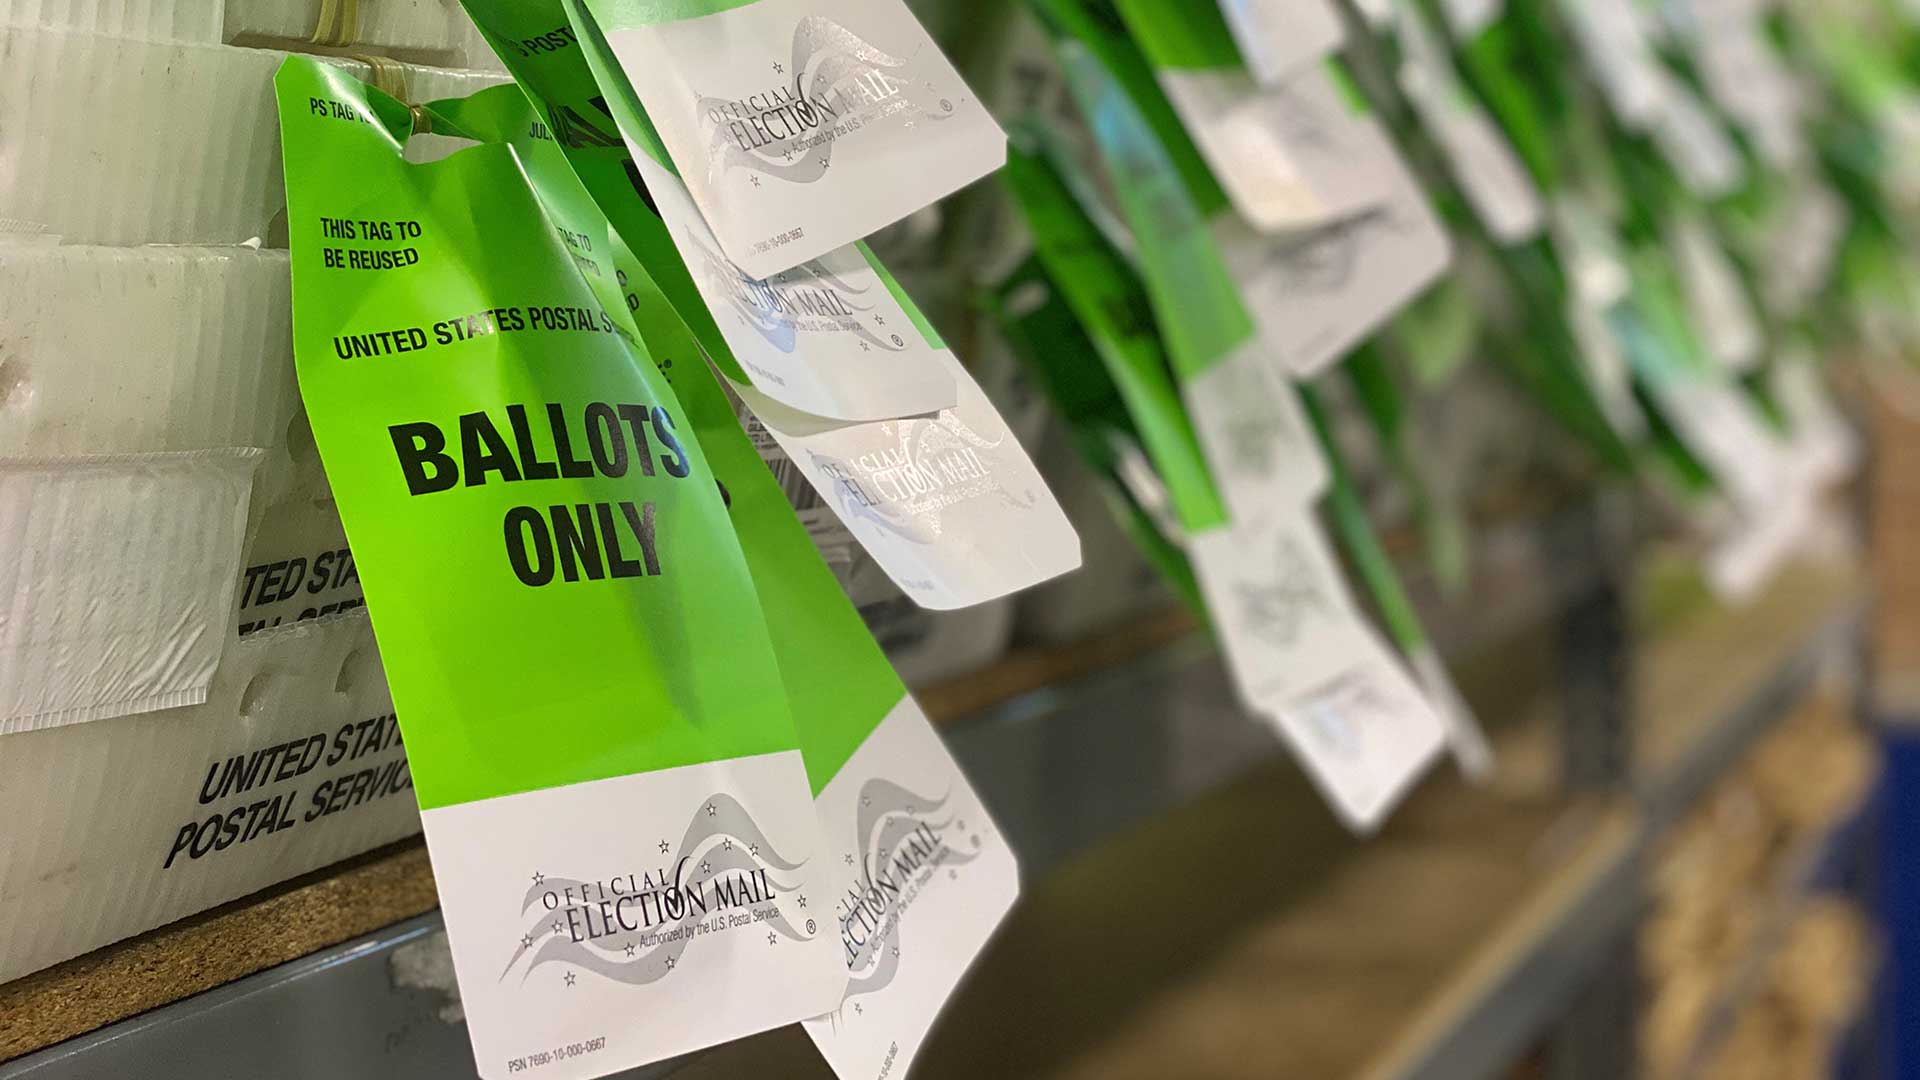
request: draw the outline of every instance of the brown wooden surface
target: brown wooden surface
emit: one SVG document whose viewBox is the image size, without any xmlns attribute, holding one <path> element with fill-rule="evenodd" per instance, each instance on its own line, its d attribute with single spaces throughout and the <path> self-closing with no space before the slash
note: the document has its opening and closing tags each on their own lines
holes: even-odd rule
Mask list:
<svg viewBox="0 0 1920 1080">
<path fill-rule="evenodd" d="M 0 1060 L 8 1059 L 309 954 L 434 908 L 438 900 L 423 844 L 417 839 L 394 844 L 0 986 Z"/>
</svg>

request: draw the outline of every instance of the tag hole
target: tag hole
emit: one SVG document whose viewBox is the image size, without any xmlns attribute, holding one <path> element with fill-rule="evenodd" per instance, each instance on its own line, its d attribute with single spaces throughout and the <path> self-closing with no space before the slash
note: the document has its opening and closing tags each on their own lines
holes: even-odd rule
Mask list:
<svg viewBox="0 0 1920 1080">
<path fill-rule="evenodd" d="M 240 710 L 242 717 L 249 719 L 258 719 L 264 707 L 265 700 L 273 681 L 270 675 L 264 672 L 252 676 L 241 697 Z"/>
<path fill-rule="evenodd" d="M 353 648 L 345 657 L 337 676 L 334 689 L 337 694 L 348 694 L 359 681 L 360 671 L 364 661 L 364 652 L 359 648 Z"/>
<path fill-rule="evenodd" d="M 304 465 L 316 457 L 317 449 L 309 420 L 303 409 L 295 413 L 288 425 L 286 436 L 286 447 L 290 460 L 297 465 Z"/>
<path fill-rule="evenodd" d="M 29 391 L 26 366 L 24 362 L 12 357 L 0 356 L 0 408 L 25 406 Z"/>
</svg>

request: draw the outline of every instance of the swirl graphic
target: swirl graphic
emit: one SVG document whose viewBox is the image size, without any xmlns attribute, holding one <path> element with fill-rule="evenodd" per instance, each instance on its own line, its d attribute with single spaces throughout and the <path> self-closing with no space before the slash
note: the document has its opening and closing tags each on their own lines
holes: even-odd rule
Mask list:
<svg viewBox="0 0 1920 1080">
<path fill-rule="evenodd" d="M 697 264 L 693 268 L 713 291 L 725 297 L 728 308 L 779 352 L 791 354 L 798 348 L 799 319 L 810 316 L 834 320 L 837 329 L 885 353 L 901 353 L 906 347 L 905 340 L 883 340 L 857 317 L 875 309 L 874 301 L 861 302 L 874 292 L 875 285 L 857 286 L 814 259 L 768 279 L 754 279 L 739 269 L 738 265 L 690 234 L 684 247 L 693 250 Z M 831 311 L 809 312 L 798 297 L 808 292 L 829 297 L 830 303 L 846 307 L 848 314 Z"/>
<path fill-rule="evenodd" d="M 766 141 L 750 149 L 743 147 L 724 121 L 715 124 L 708 143 L 708 182 L 715 185 L 723 174 L 737 167 L 796 183 L 813 183 L 827 175 L 833 143 L 837 138 L 883 116 L 910 109 L 914 114 L 905 124 L 949 120 L 952 106 L 947 101 L 930 110 L 909 91 L 917 89 L 905 75 L 911 58 L 895 57 L 830 19 L 818 15 L 801 18 L 793 36 L 791 85 L 782 88 L 792 97 L 780 107 L 801 123 L 788 123 L 789 133 Z M 847 88 L 857 85 L 884 87 L 897 103 L 865 102 L 866 108 L 849 108 L 857 103 Z M 732 116 L 730 99 L 701 95 L 696 105 L 700 115 Z"/>
<path fill-rule="evenodd" d="M 799 884 L 773 876 L 773 870 L 791 874 L 804 864 L 783 857 L 744 807 L 730 795 L 715 792 L 696 809 L 670 862 L 664 854 L 658 880 L 648 871 L 644 888 L 616 891 L 603 882 L 540 875 L 522 896 L 521 914 L 530 921 L 499 976 L 502 982 L 518 968 L 522 981 L 549 964 L 569 964 L 626 985 L 647 985 L 664 978 L 675 969 L 694 934 L 693 925 L 715 914 L 720 893 L 752 897 L 757 879 L 774 895 L 798 891 Z M 568 912 L 597 913 L 605 925 L 607 903 L 639 923 L 630 929 L 620 921 L 589 940 L 576 940 Z M 753 923 L 798 942 L 809 935 L 794 927 L 783 913 Z"/>
<path fill-rule="evenodd" d="M 880 896 L 879 881 L 902 884 L 891 865 L 904 848 L 914 844 L 912 871 L 937 865 L 951 870 L 975 861 L 977 853 L 958 850 L 940 835 L 953 823 L 952 815 L 935 819 L 949 798 L 930 799 L 884 778 L 872 778 L 863 783 L 855 823 L 855 841 L 863 871 L 854 888 L 863 895 Z M 881 916 L 880 929 L 850 951 L 847 960 L 851 977 L 842 1000 L 842 1007 L 857 996 L 879 992 L 891 984 L 900 967 L 902 913 L 900 907 L 888 905 Z M 854 916 L 849 913 L 842 915 L 843 924 Z"/>
</svg>

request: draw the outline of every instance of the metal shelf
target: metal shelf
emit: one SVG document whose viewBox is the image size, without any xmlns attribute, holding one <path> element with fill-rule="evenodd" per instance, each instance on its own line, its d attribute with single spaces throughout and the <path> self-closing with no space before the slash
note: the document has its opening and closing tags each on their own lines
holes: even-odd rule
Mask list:
<svg viewBox="0 0 1920 1080">
<path fill-rule="evenodd" d="M 1117 666 L 1019 695 L 949 727 L 948 739 L 1022 857 L 1030 893 L 953 1006 L 915 1073 L 918 1078 L 1019 1073 L 1018 1048 L 1051 1041 L 1050 1066 L 1102 1076 L 1114 1065 L 1225 1042 L 1188 1025 L 1188 999 L 1218 1003 L 1241 1033 L 1289 1035 L 1300 1076 L 1485 1077 L 1526 1049 L 1619 949 L 1638 918 L 1647 841 L 1808 689 L 1825 656 L 1853 641 L 1865 610 L 1854 581 L 1786 585 L 1790 618 L 1765 645 L 1750 637 L 1752 665 L 1726 665 L 1726 691 L 1662 704 L 1659 675 L 1639 702 L 1668 735 L 1646 746 L 1636 786 L 1647 812 L 1621 800 L 1568 799 L 1533 786 L 1472 789 L 1444 768 L 1377 839 L 1356 842 L 1330 819 L 1268 728 L 1242 715 L 1210 644 L 1193 633 Z M 436 915 L 424 915 L 0 1066 L 0 1080 L 271 1075 L 296 1080 L 357 1076 L 473 1076 Z M 827 1075 L 802 1038 L 786 1030 L 623 1075 L 731 1076 L 746 1061 L 771 1064 L 781 1076 Z M 1411 928 L 1443 900 L 1466 901 L 1466 914 L 1440 928 Z M 1389 1001 L 1377 1018 L 1326 1016 L 1326 1001 L 1359 1006 Z M 1370 956 L 1354 949 L 1359 921 L 1393 939 Z M 1714 649 L 1726 630 L 1682 632 L 1686 649 Z M 1021 1024 L 1048 1026 L 1045 1038 L 1021 1036 Z"/>
</svg>

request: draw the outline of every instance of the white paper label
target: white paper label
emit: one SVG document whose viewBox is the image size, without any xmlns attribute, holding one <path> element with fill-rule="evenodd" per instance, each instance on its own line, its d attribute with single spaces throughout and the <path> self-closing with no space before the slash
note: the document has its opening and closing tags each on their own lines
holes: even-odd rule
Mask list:
<svg viewBox="0 0 1920 1080">
<path fill-rule="evenodd" d="M 635 28 L 606 27 L 608 43 L 645 106 L 691 195 L 724 251 L 751 279 L 762 280 L 851 244 L 999 168 L 1005 161 L 1005 136 L 904 4 L 896 0 L 758 0 L 713 14 Z"/>
<path fill-rule="evenodd" d="M 1080 558 L 1078 538 L 1040 475 L 995 408 L 949 350 L 938 354 L 959 390 L 959 404 L 932 416 L 859 424 L 831 424 L 787 410 L 748 387 L 734 387 L 839 518 L 902 591 L 923 607 L 946 609 L 970 606 L 1021 589 L 1078 567 Z"/>
<path fill-rule="evenodd" d="M 1291 382 L 1260 357 L 1261 346 L 1256 338 L 1182 386 L 1183 401 L 1194 424 L 1211 472 L 1233 520 L 1253 519 L 1285 507 L 1305 508 L 1326 491 L 1331 472 Z"/>
<path fill-rule="evenodd" d="M 1258 327 L 1267 355 L 1295 377 L 1310 377 L 1342 358 L 1420 294 L 1448 265 L 1451 241 L 1403 164 L 1393 158 L 1396 191 L 1385 205 L 1338 223 L 1296 236 L 1264 237 L 1232 222 L 1216 222 L 1216 239 Z"/>
<path fill-rule="evenodd" d="M 1446 725 L 1389 650 L 1354 607 L 1335 560 L 1317 526 L 1304 511 L 1276 511 L 1259 520 L 1208 531 L 1189 540 L 1189 553 L 1241 699 L 1276 725 L 1343 820 L 1355 830 L 1371 830 L 1447 743 Z"/>
<path fill-rule="evenodd" d="M 1360 832 L 1372 832 L 1446 746 L 1445 729 L 1429 703 L 1382 643 L 1369 635 L 1354 636 L 1354 661 L 1336 674 L 1298 694 L 1269 715 L 1307 767 L 1308 772 L 1348 827 Z"/>
<path fill-rule="evenodd" d="M 1791 189 L 1766 227 L 1763 293 L 1768 304 L 1788 317 L 1800 313 L 1828 278 L 1849 222 L 1845 204 L 1821 179 L 1808 173 L 1790 178 Z"/>
<path fill-rule="evenodd" d="M 1280 85 L 1262 89 L 1242 70 L 1160 70 L 1159 82 L 1238 211 L 1259 232 L 1316 226 L 1375 207 L 1393 195 L 1397 180 L 1394 148 L 1378 124 L 1346 103 L 1322 64 L 1298 70 Z"/>
<path fill-rule="evenodd" d="M 833 892 L 820 907 L 820 917 L 837 935 L 839 957 L 850 980 L 835 1011 L 805 1023 L 805 1029 L 839 1077 L 904 1076 L 945 1001 L 1019 895 L 1018 869 L 1007 843 L 914 700 L 909 697 L 902 699 L 814 800 L 825 835 Z"/>
<path fill-rule="evenodd" d="M 1447 21 L 1449 30 L 1453 37 L 1463 41 L 1470 39 L 1502 16 L 1505 0 L 1443 0 L 1441 7 Z"/>
<path fill-rule="evenodd" d="M 1694 213 L 1678 217 L 1670 224 L 1669 244 L 1681 277 L 1688 305 L 1710 356 L 1727 371 L 1736 375 L 1752 370 L 1762 360 L 1766 346 L 1764 333 L 1733 263 L 1704 220 Z"/>
<path fill-rule="evenodd" d="M 1320 0 L 1221 0 L 1221 9 L 1245 63 L 1255 80 L 1266 85 L 1276 84 L 1303 66 L 1337 51 L 1344 41 L 1344 29 L 1333 6 Z"/>
<path fill-rule="evenodd" d="M 1793 471 L 1784 441 L 1765 426 L 1755 406 L 1736 385 L 1720 376 L 1681 376 L 1649 381 L 1649 388 L 1660 403 L 1664 414 L 1688 446 L 1704 461 L 1742 512 L 1764 513 L 1792 483 Z"/>
<path fill-rule="evenodd" d="M 1737 146 L 1691 91 L 1662 71 L 1664 85 L 1651 117 L 1653 137 L 1689 191 L 1704 199 L 1716 198 L 1737 189 L 1744 180 L 1744 166 Z"/>
<path fill-rule="evenodd" d="M 1783 356 L 1770 372 L 1774 397 L 1786 415 L 1789 429 L 1789 445 L 1801 477 L 1807 485 L 1818 490 L 1842 482 L 1857 469 L 1862 455 L 1859 438 L 1852 425 L 1830 397 L 1815 364 L 1809 357 Z"/>
<path fill-rule="evenodd" d="M 1616 117 L 1630 128 L 1641 128 L 1651 121 L 1667 84 L 1649 45 L 1641 20 L 1645 17 L 1636 4 L 1625 0 L 1560 0 L 1559 7 L 1581 50 L 1601 86 Z"/>
<path fill-rule="evenodd" d="M 1396 25 L 1405 60 L 1400 75 L 1401 85 L 1430 133 L 1434 135 L 1466 197 L 1495 240 L 1503 244 L 1517 244 L 1536 236 L 1543 225 L 1544 212 L 1538 191 L 1503 132 L 1464 89 L 1441 40 L 1412 6 L 1403 6 Z"/>
<path fill-rule="evenodd" d="M 258 449 L 240 448 L 48 461 L 0 462 L 0 668 L 0 735 L 204 702 L 225 643 Z"/>
<path fill-rule="evenodd" d="M 422 811 L 478 1072 L 489 1080 L 525 1074 L 582 1080 L 720 1043 L 827 1011 L 839 1000 L 846 981 L 834 927 L 824 918 L 834 893 L 798 750 L 603 779 Z"/>
<path fill-rule="evenodd" d="M 871 420 L 933 412 L 955 404 L 956 387 L 936 353 L 857 246 L 842 247 L 764 281 L 753 280 L 723 254 L 680 180 L 645 156 L 635 159 L 696 285 L 739 364 L 758 391 L 790 408 L 834 420 Z"/>
</svg>

